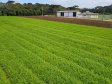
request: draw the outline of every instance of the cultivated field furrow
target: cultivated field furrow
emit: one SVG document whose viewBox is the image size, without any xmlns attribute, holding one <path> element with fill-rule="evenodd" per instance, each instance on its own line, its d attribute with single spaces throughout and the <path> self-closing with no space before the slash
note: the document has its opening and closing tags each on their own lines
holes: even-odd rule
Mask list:
<svg viewBox="0 0 112 84">
<path fill-rule="evenodd" d="M 6 83 L 8 84 L 13 83 L 11 84 L 20 83 L 33 83 L 40 84 L 44 84 L 44 82 L 38 79 L 35 75 L 36 74 L 31 73 L 33 72 L 27 68 L 24 64 L 22 60 L 15 55 L 12 51 L 7 48 L 9 46 L 6 47 L 5 41 L 1 48 L 4 49 L 5 49 L 5 50 L 1 52 L 1 56 L 2 56 L 0 60 L 1 65 L 2 65 L 4 70 L 6 71 L 4 72 L 7 72 L 8 79 L 10 79 L 10 83 Z M 6 38 L 4 41 L 7 40 Z"/>
<path fill-rule="evenodd" d="M 29 36 L 28 35 L 24 35 L 24 36 L 27 36 L 23 38 L 26 38 L 29 39 L 29 37 L 31 37 L 31 39 L 30 40 L 32 40 L 32 42 L 34 42 L 35 45 L 35 42 L 38 42 L 38 46 L 39 46 L 39 44 L 42 45 L 40 44 L 41 42 L 38 42 L 38 40 L 37 41 L 33 41 L 32 39 L 33 39 L 32 37 L 35 37 L 39 39 L 39 37 L 33 34 L 31 34 L 27 32 L 26 34 L 29 34 Z M 45 38 L 44 38 L 44 42 L 49 41 L 50 42 L 50 44 L 53 44 L 53 46 L 57 44 L 57 46 L 60 46 L 61 47 L 62 44 L 61 45 L 59 44 L 59 41 L 58 44 L 54 41 L 52 42 L 52 40 L 50 40 L 50 41 L 49 40 L 45 40 Z M 71 49 L 72 50 L 72 54 L 74 52 L 76 53 L 75 51 L 76 51 L 76 49 L 74 50 L 74 48 L 72 47 L 73 49 Z M 26 31 L 23 32 L 22 34 L 19 33 L 19 35 L 23 36 L 23 34 L 25 34 Z M 64 49 L 69 49 L 65 47 Z M 42 37 L 40 37 L 41 40 L 42 40 Z M 19 30 L 16 29 L 18 32 Z M 16 33 L 16 31 L 14 31 Z M 20 32 L 22 32 L 21 30 Z M 64 46 L 66 46 L 65 44 Z M 107 65 L 106 63 L 105 65 Z M 110 65 L 110 62 L 109 62 Z M 70 51 L 70 49 L 69 50 Z M 96 60 L 96 59 L 94 61 Z M 9 30 L 8 30 L 9 31 Z M 31 36 L 32 36 L 32 37 Z M 48 38 L 47 38 L 48 39 Z M 70 47 L 70 46 L 69 46 Z M 87 56 L 86 56 L 87 57 Z M 93 59 L 93 58 L 92 59 Z M 100 58 L 101 59 L 101 58 Z M 109 61 L 109 60 L 108 60 Z"/>
<path fill-rule="evenodd" d="M 12 40 L 9 40 L 9 42 L 10 43 L 3 44 L 7 46 L 8 50 L 12 51 L 12 53 L 14 53 L 17 57 L 18 58 L 22 58 L 21 60 L 24 62 L 27 67 L 31 69 L 33 73 L 35 73 L 38 77 L 39 78 L 44 81 L 46 82 L 44 83 L 52 83 L 53 81 L 55 82 L 56 80 L 56 83 L 61 82 L 58 84 L 64 83 L 64 80 L 66 80 L 66 82 L 71 84 L 74 83 L 80 83 L 78 84 L 82 83 L 75 78 L 69 76 L 69 73 L 66 73 L 59 69 L 58 68 L 57 66 L 53 66 L 48 62 L 45 61 L 39 57 L 39 53 L 37 54 L 35 54 L 25 48 L 24 49 L 24 45 L 23 47 L 21 43 L 20 45 Z M 15 45 L 10 44 L 8 44 L 13 42 L 16 46 L 18 48 L 13 49 L 13 46 Z M 23 56 L 20 55 L 25 54 L 27 55 L 23 57 Z M 4 40 L 4 43 L 7 39 L 6 37 Z M 42 55 L 41 50 L 38 50 L 40 51 L 40 55 L 41 53 Z M 49 78 L 46 76 L 50 76 Z M 22 52 L 21 53 L 21 54 L 18 53 Z M 108 80 L 107 82 L 109 82 Z M 43 69 L 44 68 L 46 69 Z M 39 74 L 36 74 L 37 73 Z M 51 73 L 53 74 L 50 74 Z"/>
<path fill-rule="evenodd" d="M 75 40 L 70 38 L 64 37 L 56 34 L 52 34 L 45 31 L 40 31 L 36 30 L 39 32 L 32 32 L 34 33 L 38 33 L 38 34 L 47 38 L 49 38 L 53 40 L 58 41 L 60 43 L 62 43 L 66 45 L 70 45 L 76 47 L 77 48 L 81 48 L 81 49 L 89 51 L 89 52 L 98 54 L 102 56 L 104 56 L 111 57 L 112 55 L 112 51 L 111 53 L 112 49 L 112 48 L 104 47 L 99 45 L 93 44 L 95 43 L 86 42 L 79 40 L 75 39 Z M 108 51 L 108 52 L 105 51 L 109 50 Z M 97 47 L 97 51 L 96 49 Z"/>
<path fill-rule="evenodd" d="M 47 22 L 43 20 L 38 20 L 38 21 L 34 19 L 30 19 L 30 21 L 33 23 L 30 25 L 35 24 L 36 26 L 40 26 L 49 27 L 47 28 L 51 27 L 55 29 L 65 31 L 66 30 L 68 32 L 76 33 L 84 35 L 92 36 L 93 37 L 97 37 L 105 39 L 109 39 L 112 40 L 111 34 L 112 36 L 112 31 L 109 31 L 110 29 L 103 28 L 103 29 L 99 27 L 86 26 L 80 25 L 76 25 L 75 23 L 75 28 L 73 24 L 61 23 L 62 24 L 64 25 L 59 25 L 59 23 L 57 22 L 55 22 L 51 23 L 51 21 L 47 21 Z M 23 23 L 22 25 L 24 26 L 24 23 L 28 23 L 29 25 L 30 23 L 27 18 L 22 18 L 24 21 L 25 22 L 21 22 L 21 18 L 17 18 L 15 20 L 15 17 L 12 18 L 11 16 L 11 20 L 14 21 L 12 22 L 10 22 L 11 21 L 6 18 L 2 19 L 6 22 L 5 20 L 7 20 L 7 22 L 13 23 L 14 22 L 16 22 L 19 23 L 17 22 Z M 49 25 L 50 24 L 52 25 Z M 79 29 L 76 29 L 77 28 Z"/>
<path fill-rule="evenodd" d="M 65 25 L 59 25 L 58 22 L 51 23 L 49 22 L 51 21 L 48 21 L 43 24 L 44 23 L 38 23 L 41 24 L 43 27 L 45 24 L 45 27 L 54 27 L 55 24 L 55 28 L 59 30 L 66 30 L 67 32 L 71 31 L 69 32 L 84 34 L 82 35 L 87 35 L 91 36 L 89 35 L 93 36 L 94 34 L 94 37 L 98 37 L 107 39 L 111 39 L 112 41 L 112 39 L 111 35 L 108 34 L 112 34 L 112 31 L 109 31 L 109 29 L 105 29 L 105 27 L 102 31 L 102 28 L 98 27 L 94 27 L 88 26 L 89 27 L 80 25 L 75 25 L 75 28 L 74 27 L 74 26 L 70 24 L 62 23 L 63 24 L 67 24 Z M 32 20 L 33 24 L 39 24 L 33 20 L 33 22 Z M 25 22 L 29 23 L 27 19 Z M 48 25 L 49 23 L 52 25 Z M 76 29 L 77 28 L 78 26 L 78 29 Z M 41 22 L 40 20 L 39 22 Z"/>
<path fill-rule="evenodd" d="M 42 43 L 40 42 L 40 43 Z M 29 37 L 29 36 L 28 36 Z M 27 38 L 27 37 L 26 38 Z M 53 42 L 52 42 L 53 43 Z M 39 43 L 38 43 L 39 44 Z M 41 44 L 40 45 L 41 45 Z"/>
<path fill-rule="evenodd" d="M 92 58 L 90 57 L 94 57 L 95 59 L 96 55 L 97 57 L 98 58 L 93 60 L 96 62 L 98 61 L 101 62 L 102 60 L 102 62 L 105 66 L 109 66 L 107 65 L 112 63 L 112 61 L 110 59 L 106 58 L 105 59 L 105 60 L 109 60 L 107 62 L 109 63 L 104 63 L 103 58 L 104 60 L 104 56 L 102 59 L 101 57 L 95 54 L 92 56 L 91 55 L 93 54 L 84 51 L 80 49 L 75 48 L 71 46 L 65 45 L 61 43 L 57 42 L 47 38 L 41 37 L 43 36 L 38 36 L 31 34 L 29 34 L 29 36 L 24 34 L 24 36 L 22 33 L 22 36 L 18 34 L 18 36 L 23 37 L 21 38 L 26 38 L 26 40 L 30 41 L 30 42 L 35 44 L 36 42 L 36 45 L 42 47 L 42 48 L 46 48 L 46 50 L 51 51 L 51 52 L 56 54 L 59 53 L 57 50 L 61 51 L 64 50 L 68 51 L 76 55 L 80 55 L 78 57 L 88 58 L 92 60 L 94 59 Z M 86 52 L 86 56 L 83 56 L 83 54 L 85 54 Z M 45 45 L 50 45 L 48 46 L 43 46 Z M 34 39 L 37 38 L 38 38 L 38 40 Z M 48 43 L 45 42 L 48 41 Z M 111 67 L 110 64 L 109 67 Z M 76 53 L 79 52 L 81 53 Z"/>
<path fill-rule="evenodd" d="M 39 40 L 36 41 L 39 47 L 39 45 L 44 46 L 44 45 L 41 45 L 46 43 L 42 43 L 42 41 L 41 42 L 39 42 Z M 81 61 L 81 59 L 76 59 L 77 62 L 79 63 L 79 66 L 81 62 L 83 63 L 83 61 Z M 103 72 L 97 73 L 101 75 L 104 75 Z M 104 70 L 107 71 L 107 72 L 104 74 L 107 75 L 108 72 L 107 70 Z M 24 38 L 30 38 L 30 36 Z M 24 36 L 24 34 L 19 34 L 21 35 Z M 94 68 L 99 67 L 99 66 L 97 66 Z M 39 43 L 42 43 L 42 44 L 39 44 Z M 91 64 L 91 65 L 94 65 L 94 64 Z M 98 70 L 95 71 L 98 72 Z M 33 38 L 32 39 L 34 41 Z M 87 59 L 85 61 L 87 61 Z M 102 68 L 102 70 L 104 69 Z M 77 61 L 80 60 L 80 61 Z M 91 69 L 91 66 L 90 69 Z M 99 70 L 100 71 L 100 69 Z M 17 37 L 16 38 L 17 38 Z M 48 45 L 48 44 L 47 44 Z M 55 47 L 54 47 L 55 48 Z M 66 57 L 66 56 L 65 57 Z M 70 59 L 69 59 L 70 60 Z M 83 66 L 84 66 L 84 65 Z M 86 66 L 86 65 L 85 66 Z M 101 67 L 101 66 L 100 66 Z M 102 74 L 101 73 L 102 73 Z M 110 76 L 111 77 L 111 76 Z M 111 79 L 111 78 L 110 78 Z"/>
<path fill-rule="evenodd" d="M 0 84 L 11 84 L 6 74 L 6 73 L 0 65 Z"/>
<path fill-rule="evenodd" d="M 46 30 L 43 30 L 43 32 L 41 27 L 40 30 L 31 31 L 32 33 L 36 33 L 37 35 L 37 33 L 44 36 L 45 37 L 52 39 L 61 43 L 61 42 L 67 45 L 72 45 L 72 46 L 86 50 L 92 53 L 95 53 L 100 55 L 103 56 L 111 57 L 112 55 L 112 51 L 111 53 L 112 49 L 112 48 L 107 47 L 103 46 L 105 47 L 99 45 L 93 44 L 95 43 L 86 42 L 84 41 L 71 38 L 66 38 L 68 37 L 56 34 L 54 34 L 48 33 L 51 31 L 46 32 Z M 28 26 L 27 28 L 29 28 Z M 97 51 L 96 49 L 97 47 Z M 108 53 L 107 51 L 108 49 Z"/>
<path fill-rule="evenodd" d="M 63 69 L 64 70 L 68 70 L 68 73 L 67 71 L 65 72 L 69 74 L 70 71 L 71 73 L 71 75 L 69 75 L 74 77 L 75 76 L 79 77 L 77 78 L 79 79 L 81 75 L 78 74 L 83 74 L 83 76 L 86 72 L 86 76 L 88 73 L 88 76 L 90 80 L 93 80 L 93 83 L 97 83 L 102 81 L 103 84 L 103 82 L 107 83 L 111 83 L 111 81 L 109 79 L 101 77 L 101 76 L 96 75 L 93 73 L 87 70 L 80 67 L 78 67 L 80 66 L 75 64 L 75 66 L 73 62 L 72 64 L 70 61 L 70 63 L 66 60 L 59 58 L 61 57 L 56 57 L 55 55 L 55 57 L 51 54 L 45 51 L 46 50 L 41 50 L 41 49 L 40 47 L 38 51 L 40 51 L 38 53 L 37 52 L 38 57 L 40 55 L 42 59 L 42 55 L 43 57 L 43 59 L 48 62 L 50 62 L 51 65 L 53 62 L 53 66 L 55 63 L 55 66 L 59 66 L 58 67 Z M 88 79 L 86 78 L 85 77 L 85 76 L 81 78 L 81 82 L 82 81 L 85 83 L 89 83 L 89 81 L 84 82 L 84 80 Z M 31 45 L 27 43 L 22 40 L 22 42 L 23 42 L 29 45 L 29 46 Z M 44 54 L 40 53 L 39 53 L 40 52 L 45 52 L 45 54 L 43 53 Z M 30 49 L 27 47 L 25 47 L 25 44 L 24 46 L 25 48 Z M 62 64 L 59 63 L 61 60 Z M 37 46 L 36 51 L 38 48 Z M 34 49 L 29 50 L 31 51 Z M 16 56 L 18 56 L 17 53 Z M 66 66 L 67 64 L 68 66 L 69 67 Z M 90 75 L 91 73 L 91 76 L 89 76 Z M 49 59 L 50 57 L 50 61 Z M 72 72 L 71 70 L 72 68 Z M 33 45 L 32 46 L 33 48 Z M 95 79 L 92 79 L 93 78 Z"/>
<path fill-rule="evenodd" d="M 28 26 L 32 25 L 33 27 L 34 28 L 30 30 L 32 31 L 38 31 L 41 27 L 41 30 L 47 31 L 49 31 L 50 34 L 52 31 L 52 34 L 57 34 L 62 36 L 76 39 L 86 41 L 84 42 L 88 42 L 99 44 L 99 45 L 107 47 L 107 46 L 111 47 L 112 46 L 112 42 L 108 40 L 102 38 L 102 39 L 88 36 L 74 33 L 71 33 L 64 31 L 54 29 L 54 27 L 48 27 L 35 25 L 31 24 L 29 25 L 28 23 L 24 23 L 24 25 L 25 26 L 21 26 L 23 23 L 18 23 L 21 24 L 20 26 L 19 24 L 20 29 L 21 28 L 24 27 L 25 30 L 27 28 L 25 27 L 32 28 Z M 18 25 L 15 25 L 12 23 L 13 26 L 18 26 Z M 103 41 L 102 43 L 100 42 Z M 38 26 L 38 30 L 37 28 Z M 16 22 L 15 21 L 15 23 L 16 23 Z M 46 29 L 47 29 L 48 30 L 46 30 Z M 33 33 L 34 33 L 35 32 L 33 32 Z M 104 40 L 105 40 L 105 41 L 104 42 Z M 98 43 L 98 42 L 99 42 L 100 43 Z"/>
<path fill-rule="evenodd" d="M 44 49 L 50 52 L 51 53 L 52 53 L 63 58 L 65 58 L 70 61 L 74 61 L 72 62 L 76 63 L 84 68 L 88 68 L 87 69 L 91 70 L 97 74 L 101 75 L 105 77 L 109 77 L 111 80 L 112 76 L 111 78 L 111 73 L 110 73 L 112 70 L 103 66 L 103 65 L 99 63 L 95 63 L 97 62 L 91 60 L 87 58 L 84 59 L 83 57 L 83 59 L 79 56 L 76 54 L 71 53 L 68 51 L 61 49 L 61 45 L 60 47 L 54 47 L 56 46 L 50 47 L 53 45 L 43 42 L 45 41 L 41 41 L 37 40 L 36 43 L 36 45 L 43 48 Z M 61 51 L 62 52 L 64 53 L 57 52 L 57 50 Z M 45 45 L 49 46 L 49 48 L 47 47 L 42 47 L 43 46 L 47 46 Z M 31 43 L 34 43 L 32 42 L 36 40 L 34 40 L 32 41 L 30 40 Z M 30 39 L 30 36 L 27 36 L 29 37 L 25 37 L 28 38 Z M 36 51 L 34 51 L 32 52 L 36 53 Z M 88 64 L 89 62 L 89 66 L 87 66 Z M 37 49 L 36 46 L 35 49 Z M 63 57 L 62 55 L 63 53 Z M 75 60 L 74 58 L 75 56 Z M 23 38 L 24 40 L 24 37 Z M 68 56 L 69 55 L 71 56 Z M 92 66 L 93 65 L 95 66 Z M 98 68 L 99 67 L 101 68 Z"/>
<path fill-rule="evenodd" d="M 8 23 L 13 23 L 14 22 L 18 23 L 18 22 L 23 24 L 21 25 L 24 26 L 29 26 L 27 25 L 24 24 L 29 24 L 31 25 L 30 26 L 33 25 L 42 27 L 51 28 L 58 30 L 66 31 L 72 33 L 76 34 L 74 33 L 80 34 L 85 36 L 89 36 L 97 38 L 100 38 L 106 40 L 107 38 L 107 40 L 111 39 L 112 40 L 111 34 L 112 36 L 112 31 L 108 31 L 111 29 L 105 29 L 104 27 L 102 31 L 102 28 L 98 27 L 86 26 L 76 25 L 75 23 L 75 27 L 71 24 L 66 24 L 65 26 L 65 23 L 61 23 L 64 25 L 59 25 L 59 23 L 55 22 L 51 23 L 51 21 L 47 21 L 47 22 L 43 20 L 36 21 L 38 20 L 35 21 L 34 19 L 31 19 L 32 24 L 30 24 L 31 23 L 26 19 L 28 18 L 23 18 L 25 19 L 24 22 L 19 21 L 22 20 L 20 18 L 16 18 L 18 20 L 15 21 L 15 17 L 14 19 L 12 19 L 13 22 L 10 22 L 10 19 L 8 22 L 8 19 L 6 19 Z M 5 19 L 4 21 L 6 22 Z M 42 23 L 45 22 L 44 24 Z M 20 26 L 19 24 L 18 26 Z M 50 24 L 52 25 L 49 25 Z M 76 29 L 77 28 L 79 29 Z"/>
<path fill-rule="evenodd" d="M 96 27 L 79 25 L 73 24 L 63 23 L 33 19 L 26 18 L 20 17 L 0 17 L 0 83 L 5 84 L 29 84 L 27 83 L 34 84 L 92 84 L 111 84 L 112 82 L 112 50 L 112 30 L 107 28 Z"/>
</svg>

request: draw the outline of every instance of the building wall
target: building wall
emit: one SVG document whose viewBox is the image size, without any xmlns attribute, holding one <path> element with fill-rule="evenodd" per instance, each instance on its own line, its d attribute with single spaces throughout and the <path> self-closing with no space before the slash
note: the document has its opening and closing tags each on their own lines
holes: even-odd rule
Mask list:
<svg viewBox="0 0 112 84">
<path fill-rule="evenodd" d="M 80 15 L 81 12 L 76 11 L 76 16 L 76 17 L 81 18 L 98 18 L 98 15 L 81 15 L 83 14 Z M 75 12 L 75 11 L 71 12 L 67 11 L 69 12 L 64 12 L 64 16 L 61 16 L 61 12 L 57 12 L 57 17 L 73 17 L 73 12 Z"/>
<path fill-rule="evenodd" d="M 57 12 L 57 17 L 60 17 L 61 15 L 62 14 Z"/>
<path fill-rule="evenodd" d="M 82 18 L 82 15 L 78 15 L 78 18 Z"/>
<path fill-rule="evenodd" d="M 68 14 L 69 16 L 68 12 L 64 12 L 64 17 L 69 17 Z"/>
<path fill-rule="evenodd" d="M 78 15 L 78 18 L 98 18 L 98 15 Z"/>
<path fill-rule="evenodd" d="M 98 15 L 91 15 L 91 18 L 98 18 Z"/>
<path fill-rule="evenodd" d="M 81 12 L 77 12 L 76 15 L 77 18 Z"/>
<path fill-rule="evenodd" d="M 73 12 L 64 12 L 64 16 L 65 17 L 73 17 Z M 57 17 L 62 17 L 63 17 L 63 16 L 61 16 L 61 12 L 57 12 Z M 76 17 L 77 17 L 80 12 L 76 12 Z"/>
<path fill-rule="evenodd" d="M 73 17 L 73 12 L 69 12 L 69 17 Z"/>
</svg>

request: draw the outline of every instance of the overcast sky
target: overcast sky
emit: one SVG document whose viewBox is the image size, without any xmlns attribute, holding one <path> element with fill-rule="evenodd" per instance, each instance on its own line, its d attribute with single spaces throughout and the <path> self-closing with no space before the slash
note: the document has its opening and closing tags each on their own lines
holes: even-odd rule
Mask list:
<svg viewBox="0 0 112 84">
<path fill-rule="evenodd" d="M 85 8 L 83 7 L 89 8 L 93 8 L 97 6 L 104 6 L 111 5 L 112 4 L 112 0 L 13 0 L 20 3 L 34 3 L 32 4 L 36 3 L 40 3 L 47 4 L 45 3 L 50 4 L 56 4 L 61 5 L 65 7 L 69 7 L 75 5 L 77 5 L 81 8 Z M 6 2 L 9 0 L 0 0 L 0 2 Z"/>
</svg>

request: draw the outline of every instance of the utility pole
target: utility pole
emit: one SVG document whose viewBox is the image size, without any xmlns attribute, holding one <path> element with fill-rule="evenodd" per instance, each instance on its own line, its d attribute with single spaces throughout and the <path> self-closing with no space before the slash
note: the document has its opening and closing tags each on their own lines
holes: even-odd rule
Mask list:
<svg viewBox="0 0 112 84">
<path fill-rule="evenodd" d="M 43 6 L 42 8 L 42 17 L 43 15 Z"/>
<path fill-rule="evenodd" d="M 103 11 L 103 16 L 104 18 L 105 9 Z"/>
<path fill-rule="evenodd" d="M 97 12 L 99 13 L 99 8 L 97 8 Z"/>
<path fill-rule="evenodd" d="M 98 15 L 99 15 L 99 8 L 96 8 L 97 10 Z M 99 17 L 100 16 L 98 16 L 98 17 Z M 99 21 L 99 18 L 98 19 Z"/>
<path fill-rule="evenodd" d="M 103 14 L 103 18 L 105 18 L 104 15 L 106 9 L 104 9 Z"/>
</svg>

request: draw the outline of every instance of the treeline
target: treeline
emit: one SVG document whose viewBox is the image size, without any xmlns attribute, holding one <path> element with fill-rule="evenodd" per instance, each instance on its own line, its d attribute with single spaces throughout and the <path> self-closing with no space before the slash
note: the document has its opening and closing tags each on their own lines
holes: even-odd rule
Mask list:
<svg viewBox="0 0 112 84">
<path fill-rule="evenodd" d="M 4 3 L 0 3 L 0 15 L 5 16 L 33 16 L 42 15 L 42 9 L 43 11 L 43 15 L 55 15 L 56 13 L 56 11 L 61 10 L 65 10 L 66 8 L 62 6 L 58 5 L 54 5 L 44 4 L 35 3 L 37 4 L 28 3 L 20 4 L 21 3 L 10 4 Z"/>
<path fill-rule="evenodd" d="M 84 9 L 77 8 L 80 6 L 75 5 L 71 7 L 65 8 L 69 10 L 73 10 L 77 9 L 81 11 L 82 12 L 88 11 L 101 14 L 112 14 L 112 4 L 108 6 L 97 6 L 94 8 L 82 8 Z"/>
<path fill-rule="evenodd" d="M 96 13 L 109 15 L 112 14 L 112 4 L 108 6 L 96 6 L 95 8 L 87 9 L 89 8 L 84 8 L 81 10 L 82 12 L 86 11 L 90 11 Z"/>
<path fill-rule="evenodd" d="M 107 14 L 112 14 L 112 5 L 101 7 L 103 6 L 98 6 L 94 8 L 89 9 L 87 8 L 80 9 L 77 5 L 75 5 L 71 7 L 66 8 L 60 5 L 56 5 L 42 4 L 38 3 L 34 4 L 30 3 L 26 3 L 22 4 L 18 3 L 12 4 L 14 3 L 4 3 L 0 2 L 0 16 L 35 16 L 39 15 L 38 16 L 43 14 L 44 15 L 56 15 L 56 12 L 62 10 L 77 10 L 75 9 L 82 11 L 80 12 L 90 11 L 95 13 L 104 14 L 102 13 Z"/>
</svg>

